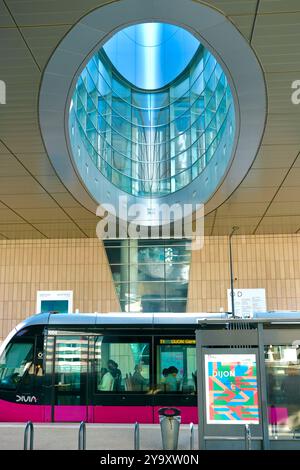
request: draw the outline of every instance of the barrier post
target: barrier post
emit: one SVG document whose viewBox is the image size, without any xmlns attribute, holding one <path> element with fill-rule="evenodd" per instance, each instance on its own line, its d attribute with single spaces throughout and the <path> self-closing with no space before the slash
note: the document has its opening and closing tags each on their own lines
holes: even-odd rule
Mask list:
<svg viewBox="0 0 300 470">
<path fill-rule="evenodd" d="M 137 421 L 134 426 L 134 450 L 140 450 L 140 435 L 139 424 Z"/>
<path fill-rule="evenodd" d="M 25 427 L 24 436 L 24 450 L 28 450 L 33 450 L 34 436 L 34 427 L 32 422 L 30 421 L 28 421 Z M 28 433 L 30 437 L 29 440 L 29 449 L 28 448 Z"/>
<path fill-rule="evenodd" d="M 78 450 L 86 450 L 86 425 L 84 421 L 83 420 L 80 424 L 78 438 Z"/>
<path fill-rule="evenodd" d="M 194 425 L 191 421 L 190 426 L 190 450 L 194 450 Z"/>
<path fill-rule="evenodd" d="M 250 428 L 248 424 L 246 424 L 245 427 L 245 450 L 251 450 L 251 433 Z"/>
</svg>

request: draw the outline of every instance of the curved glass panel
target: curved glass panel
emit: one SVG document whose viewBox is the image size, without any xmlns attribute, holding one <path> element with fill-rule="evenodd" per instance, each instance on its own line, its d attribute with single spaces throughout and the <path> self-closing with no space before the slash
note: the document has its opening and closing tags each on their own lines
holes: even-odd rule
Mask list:
<svg viewBox="0 0 300 470">
<path fill-rule="evenodd" d="M 116 33 L 103 47 L 104 50 L 111 62 L 121 75 L 135 86 L 143 89 L 152 90 L 164 87 L 178 76 L 186 67 L 194 55 L 199 45 L 199 41 L 191 34 L 183 28 L 171 24 L 151 22 L 130 26 Z"/>
<path fill-rule="evenodd" d="M 69 121 L 71 144 L 74 152 L 78 151 L 78 142 L 82 143 L 99 171 L 113 184 L 124 191 L 135 196 L 163 196 L 184 188 L 202 173 L 214 156 L 218 148 L 222 145 L 221 157 L 228 161 L 231 155 L 235 132 L 234 107 L 232 94 L 225 74 L 213 55 L 200 44 L 191 34 L 179 27 L 150 22 L 149 29 L 154 28 L 158 35 L 148 36 L 142 34 L 147 25 L 139 25 L 122 30 L 106 43 L 89 61 L 78 78 L 71 102 Z M 159 70 L 153 66 L 147 76 L 155 72 L 157 80 L 156 85 L 170 81 L 167 85 L 150 91 L 136 85 L 132 76 L 130 82 L 117 58 L 113 56 L 112 49 L 116 49 L 120 57 L 123 50 L 128 52 L 128 41 L 133 41 L 141 47 L 151 47 L 161 50 L 158 55 L 161 66 Z M 174 43 L 172 54 L 179 57 L 177 65 L 175 59 L 170 59 L 173 64 L 165 75 L 164 51 L 168 42 Z M 146 65 L 138 54 L 133 65 L 126 55 L 131 73 L 138 75 L 141 68 L 145 71 Z M 186 54 L 182 54 L 183 46 L 177 50 L 175 45 L 184 40 L 186 34 L 194 39 L 186 41 Z M 126 35 L 125 50 L 121 40 Z"/>
</svg>

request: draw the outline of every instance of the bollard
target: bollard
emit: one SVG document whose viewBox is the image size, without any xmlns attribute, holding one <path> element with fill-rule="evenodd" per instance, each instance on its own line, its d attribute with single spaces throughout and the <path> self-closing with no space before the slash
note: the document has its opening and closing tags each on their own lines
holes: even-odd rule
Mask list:
<svg viewBox="0 0 300 470">
<path fill-rule="evenodd" d="M 245 427 L 245 450 L 251 450 L 251 433 L 250 428 L 248 424 L 246 424 Z"/>
<path fill-rule="evenodd" d="M 190 450 L 194 450 L 194 424 L 192 423 L 190 423 Z"/>
<path fill-rule="evenodd" d="M 134 450 L 140 450 L 140 435 L 139 424 L 137 421 L 134 426 Z"/>
<path fill-rule="evenodd" d="M 86 425 L 84 421 L 83 420 L 80 424 L 78 438 L 78 450 L 86 450 Z"/>
<path fill-rule="evenodd" d="M 179 409 L 173 408 L 162 408 L 158 410 L 161 430 L 163 450 L 177 450 L 178 445 L 178 441 L 179 431 L 181 419 L 181 413 Z"/>
<path fill-rule="evenodd" d="M 28 434 L 30 434 L 29 446 L 29 450 L 33 450 L 34 436 L 34 427 L 32 422 L 30 421 L 28 421 L 25 428 L 24 435 L 24 450 L 28 450 Z"/>
</svg>

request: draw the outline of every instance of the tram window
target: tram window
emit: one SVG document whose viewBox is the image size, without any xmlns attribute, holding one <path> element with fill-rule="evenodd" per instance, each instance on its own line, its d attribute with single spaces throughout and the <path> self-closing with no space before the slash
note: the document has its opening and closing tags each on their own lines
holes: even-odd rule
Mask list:
<svg viewBox="0 0 300 470">
<path fill-rule="evenodd" d="M 157 377 L 156 386 L 159 391 L 165 393 L 195 393 L 196 389 L 196 357 L 195 340 L 191 339 L 160 339 L 157 348 Z"/>
<path fill-rule="evenodd" d="M 111 342 L 109 338 L 98 337 L 95 343 L 95 361 L 96 383 L 96 389 L 97 393 L 106 392 L 147 392 L 149 389 L 149 379 L 150 375 L 149 362 L 149 358 L 150 352 L 149 343 L 141 342 Z"/>
<path fill-rule="evenodd" d="M 82 376 L 87 373 L 88 341 L 86 337 L 76 336 L 62 336 L 56 338 L 55 371 L 55 383 L 59 392 L 77 392 L 79 393 L 83 385 Z M 64 404 L 69 404 L 65 402 Z"/>
<path fill-rule="evenodd" d="M 270 433 L 297 436 L 298 438 L 300 426 L 300 349 L 289 345 L 276 346 L 270 345 L 265 348 L 266 377 L 267 383 L 267 398 L 269 410 L 269 415 Z"/>
<path fill-rule="evenodd" d="M 26 377 L 26 382 L 30 382 L 34 374 L 33 353 L 33 342 L 28 341 L 26 342 L 12 342 L 7 345 L 0 359 L 0 388 L 10 389 L 15 390 L 22 379 Z"/>
</svg>

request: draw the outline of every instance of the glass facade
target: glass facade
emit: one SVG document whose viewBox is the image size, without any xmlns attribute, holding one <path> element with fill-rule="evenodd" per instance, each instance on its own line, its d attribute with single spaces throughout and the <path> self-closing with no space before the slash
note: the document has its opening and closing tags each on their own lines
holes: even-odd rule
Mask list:
<svg viewBox="0 0 300 470">
<path fill-rule="evenodd" d="M 161 88 L 151 90 L 137 86 L 122 75 L 124 65 L 119 65 L 122 48 L 122 37 L 124 41 L 125 35 L 109 41 L 88 62 L 78 78 L 71 102 L 69 118 L 70 139 L 73 153 L 81 152 L 76 143 L 81 142 L 91 159 L 103 176 L 120 189 L 134 196 L 161 196 L 173 193 L 185 187 L 201 174 L 214 156 L 222 141 L 222 156 L 227 162 L 232 152 L 235 126 L 233 98 L 225 73 L 212 54 L 189 33 L 181 28 L 176 27 L 176 34 L 169 35 L 163 44 L 169 44 L 168 49 L 153 47 L 156 59 L 149 57 L 149 47 L 134 48 L 134 52 L 137 56 L 130 68 L 135 77 L 144 76 L 143 85 L 147 88 L 146 77 L 154 75 L 158 79 L 151 82 L 153 86 L 164 84 Z M 160 51 L 173 50 L 173 58 L 169 68 L 164 65 L 169 55 Z M 184 54 L 184 37 L 178 33 L 179 29 L 194 40 L 186 41 L 186 56 Z M 170 37 L 177 38 L 173 49 Z M 188 57 L 189 61 L 182 62 L 179 57 Z M 226 145 L 221 139 L 226 134 Z M 176 54 L 176 50 L 178 54 L 176 69 Z M 147 63 L 150 70 L 145 69 Z M 175 48 L 181 44 L 181 49 Z M 171 77 L 171 82 L 165 83 Z"/>
<path fill-rule="evenodd" d="M 191 251 L 189 247 L 190 241 L 184 240 L 129 240 L 108 240 L 104 242 L 116 289 L 119 298 L 122 311 L 129 312 L 185 312 L 187 299 Z"/>
<path fill-rule="evenodd" d="M 296 438 L 300 438 L 300 348 L 289 345 L 276 346 L 270 345 L 265 350 L 265 355 L 267 379 L 268 408 L 269 412 L 269 432 L 271 436 L 286 435 Z"/>
</svg>

